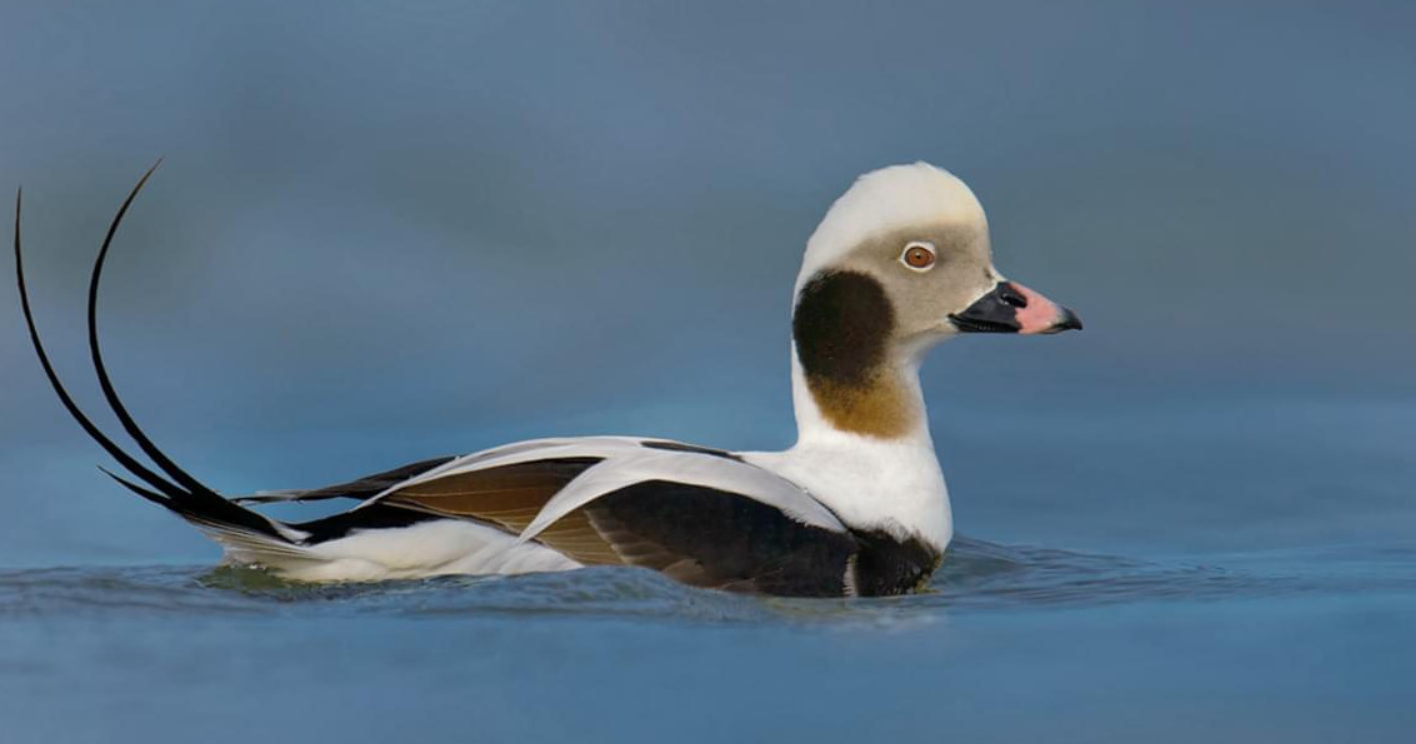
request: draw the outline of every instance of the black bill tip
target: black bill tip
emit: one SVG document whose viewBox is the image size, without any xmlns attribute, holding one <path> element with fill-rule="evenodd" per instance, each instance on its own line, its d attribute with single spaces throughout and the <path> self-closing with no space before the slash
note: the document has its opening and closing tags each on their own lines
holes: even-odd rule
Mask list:
<svg viewBox="0 0 1416 744">
<path fill-rule="evenodd" d="M 1053 332 L 1060 332 L 1068 330 L 1083 330 L 1083 323 L 1079 316 L 1071 309 L 1063 307 L 1061 318 L 1054 327 Z"/>
</svg>

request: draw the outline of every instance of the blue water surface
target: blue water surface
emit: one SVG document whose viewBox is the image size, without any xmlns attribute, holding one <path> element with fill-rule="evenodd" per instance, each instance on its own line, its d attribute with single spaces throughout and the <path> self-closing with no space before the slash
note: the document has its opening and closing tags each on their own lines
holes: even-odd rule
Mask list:
<svg viewBox="0 0 1416 744">
<path fill-rule="evenodd" d="M 260 586 L 262 581 L 191 568 L 35 570 L 3 574 L 6 728 L 17 741 L 211 740 L 320 735 L 370 742 L 384 738 L 631 741 L 798 737 L 835 742 L 874 736 L 963 736 L 985 740 L 1189 740 L 1198 736 L 1289 741 L 1396 740 L 1412 723 L 1408 683 L 1416 656 L 1406 641 L 1413 604 L 1413 550 L 1324 551 L 1320 573 L 1312 559 L 1286 555 L 1233 561 L 1231 566 L 1143 564 L 1111 558 L 968 543 L 927 596 L 885 601 L 823 602 L 748 599 L 686 589 L 644 572 L 612 570 L 505 580 L 440 580 L 371 588 L 305 589 Z"/>
</svg>

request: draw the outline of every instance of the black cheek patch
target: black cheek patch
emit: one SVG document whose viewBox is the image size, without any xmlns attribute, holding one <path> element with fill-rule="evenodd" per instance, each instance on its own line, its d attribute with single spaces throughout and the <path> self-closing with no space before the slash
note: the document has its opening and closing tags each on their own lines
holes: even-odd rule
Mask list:
<svg viewBox="0 0 1416 744">
<path fill-rule="evenodd" d="M 793 334 L 800 362 L 808 375 L 840 384 L 859 385 L 867 382 L 872 372 L 884 361 L 887 341 L 894 327 L 894 312 L 883 288 L 877 280 L 861 273 L 842 271 L 820 273 L 803 287 L 793 317 Z"/>
</svg>

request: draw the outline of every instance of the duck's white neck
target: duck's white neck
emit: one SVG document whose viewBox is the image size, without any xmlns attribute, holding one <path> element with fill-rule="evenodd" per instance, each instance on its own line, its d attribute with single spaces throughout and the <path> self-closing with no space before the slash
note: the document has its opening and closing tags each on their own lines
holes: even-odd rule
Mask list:
<svg viewBox="0 0 1416 744">
<path fill-rule="evenodd" d="M 799 441 L 789 450 L 779 453 L 758 453 L 750 459 L 804 486 L 853 530 L 883 530 L 901 539 L 917 536 L 942 552 L 952 537 L 952 520 L 947 490 L 929 432 L 927 414 L 918 375 L 920 355 L 911 354 L 883 372 L 875 382 L 881 393 L 829 399 L 825 408 L 817 397 L 839 393 L 811 385 L 794 349 L 792 364 L 792 386 Z"/>
</svg>

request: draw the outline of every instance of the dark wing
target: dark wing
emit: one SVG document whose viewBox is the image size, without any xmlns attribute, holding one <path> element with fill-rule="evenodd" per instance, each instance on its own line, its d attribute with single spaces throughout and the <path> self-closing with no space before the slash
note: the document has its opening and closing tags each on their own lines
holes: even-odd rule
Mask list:
<svg viewBox="0 0 1416 744">
<path fill-rule="evenodd" d="M 579 510 L 599 535 L 621 555 L 625 564 L 652 568 L 690 585 L 791 596 L 841 596 L 855 592 L 846 577 L 858 548 L 853 535 L 799 522 L 774 507 L 740 494 L 694 485 L 656 479 L 636 484 L 602 496 Z"/>
<path fill-rule="evenodd" d="M 599 457 L 558 457 L 487 468 L 435 477 L 391 491 L 370 507 L 388 506 L 449 517 L 469 519 L 497 526 L 511 534 L 520 534 L 536 517 L 553 497 L 584 471 L 602 461 Z M 538 537 L 539 541 L 587 565 L 623 564 L 622 558 L 587 520 L 584 514 L 571 514 L 553 524 Z"/>
<path fill-rule="evenodd" d="M 805 492 L 776 475 L 720 451 L 653 440 L 591 437 L 514 445 L 449 463 L 394 487 L 352 512 L 389 507 L 445 517 L 475 520 L 544 544 L 586 565 L 624 565 L 651 568 L 693 585 L 778 594 L 841 596 L 848 591 L 846 573 L 857 546 L 854 537 Z"/>
<path fill-rule="evenodd" d="M 314 489 L 297 490 L 263 491 L 252 495 L 233 498 L 235 502 L 254 504 L 299 501 L 309 501 L 339 498 L 368 499 L 402 483 L 456 459 L 452 455 L 420 461 L 343 483 Z"/>
</svg>

